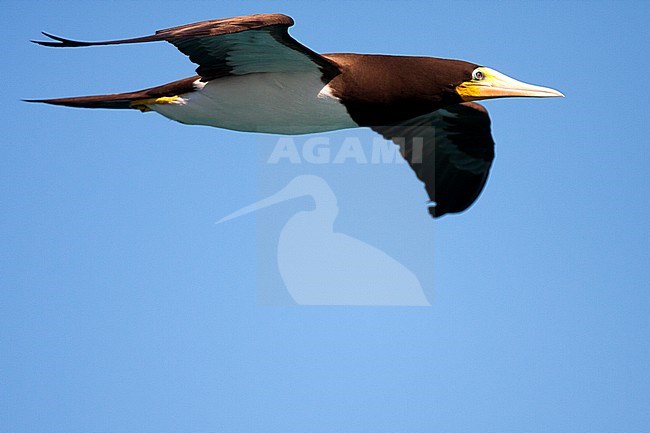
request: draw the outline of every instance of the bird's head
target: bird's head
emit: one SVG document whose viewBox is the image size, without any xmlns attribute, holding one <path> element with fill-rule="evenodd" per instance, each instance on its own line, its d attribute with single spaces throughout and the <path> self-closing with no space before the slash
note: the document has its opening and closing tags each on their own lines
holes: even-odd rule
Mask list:
<svg viewBox="0 0 650 433">
<path fill-rule="evenodd" d="M 460 83 L 455 86 L 455 92 L 466 102 L 487 99 L 507 97 L 564 97 L 562 93 L 554 89 L 533 85 L 518 81 L 490 68 L 481 66 L 466 69 L 461 73 L 464 77 Z"/>
</svg>

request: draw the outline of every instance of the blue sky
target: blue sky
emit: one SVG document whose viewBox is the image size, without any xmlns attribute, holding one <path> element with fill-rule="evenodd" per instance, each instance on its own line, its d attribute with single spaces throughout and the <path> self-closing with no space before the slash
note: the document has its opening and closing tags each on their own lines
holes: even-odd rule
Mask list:
<svg viewBox="0 0 650 433">
<path fill-rule="evenodd" d="M 0 162 L 0 240 L 0 430 L 15 432 L 182 432 L 193 431 L 288 432 L 413 432 L 417 431 L 642 432 L 650 426 L 650 301 L 648 297 L 648 143 L 648 4 L 640 2 L 170 2 L 23 2 L 0 2 L 5 47 Z M 57 51 L 29 44 L 42 30 L 82 40 L 128 37 L 194 21 L 262 12 L 282 12 L 295 17 L 292 35 L 315 51 L 386 53 L 460 58 L 489 66 L 521 80 L 557 88 L 568 97 L 550 100 L 509 99 L 484 103 L 492 117 L 497 156 L 486 190 L 469 212 L 432 221 L 426 213 L 424 192 L 406 166 L 266 164 L 277 137 L 179 125 L 152 113 L 68 109 L 22 103 L 19 99 L 105 93 L 139 89 L 192 75 L 194 66 L 167 43 Z M 384 250 L 418 275 L 431 308 L 293 306 L 275 269 L 272 247 L 288 218 L 311 207 L 309 199 L 296 199 L 223 224 L 217 220 L 284 187 L 296 174 L 318 174 L 337 195 L 339 213 L 334 229 Z M 373 140 L 370 131 L 357 131 L 360 141 Z"/>
</svg>

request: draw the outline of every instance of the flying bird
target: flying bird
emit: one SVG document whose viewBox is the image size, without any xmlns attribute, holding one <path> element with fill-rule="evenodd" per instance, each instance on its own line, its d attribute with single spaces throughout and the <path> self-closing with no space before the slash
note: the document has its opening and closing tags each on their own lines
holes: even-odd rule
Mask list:
<svg viewBox="0 0 650 433">
<path fill-rule="evenodd" d="M 128 39 L 93 42 L 81 42 L 44 33 L 51 41 L 31 41 L 47 47 L 78 47 L 168 41 L 198 65 L 194 76 L 151 88 L 126 93 L 26 101 L 85 108 L 137 109 L 143 112 L 154 111 L 179 123 L 205 125 L 239 131 L 281 134 L 304 134 L 359 127 L 369 127 L 400 146 L 401 153 L 424 185 L 430 201 L 429 212 L 435 217 L 464 211 L 477 199 L 485 184 L 494 156 L 494 142 L 491 134 L 489 117 L 485 108 L 472 101 L 503 97 L 559 97 L 564 95 L 553 89 L 523 83 L 487 67 L 464 61 L 439 58 L 345 53 L 318 54 L 292 38 L 287 29 L 295 23 L 291 17 L 280 14 L 259 14 L 194 23 L 157 31 L 152 35 Z"/>
</svg>

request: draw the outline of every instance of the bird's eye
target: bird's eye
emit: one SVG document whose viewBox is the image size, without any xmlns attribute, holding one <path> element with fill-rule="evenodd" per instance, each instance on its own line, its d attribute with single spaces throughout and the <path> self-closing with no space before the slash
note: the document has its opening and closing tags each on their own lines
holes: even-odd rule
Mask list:
<svg viewBox="0 0 650 433">
<path fill-rule="evenodd" d="M 472 79 L 479 81 L 484 79 L 485 77 L 485 76 L 482 71 L 476 70 L 475 70 L 472 75 L 473 75 Z"/>
</svg>

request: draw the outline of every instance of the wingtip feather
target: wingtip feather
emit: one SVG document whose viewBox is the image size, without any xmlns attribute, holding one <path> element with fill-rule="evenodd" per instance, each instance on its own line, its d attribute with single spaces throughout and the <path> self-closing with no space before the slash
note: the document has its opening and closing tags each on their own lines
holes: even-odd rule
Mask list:
<svg viewBox="0 0 650 433">
<path fill-rule="evenodd" d="M 68 39 L 61 37 L 42 31 L 41 33 L 45 36 L 53 40 L 50 41 L 44 41 L 30 40 L 30 42 L 43 46 L 52 47 L 82 47 L 92 45 L 91 43 L 79 41 Z"/>
</svg>

